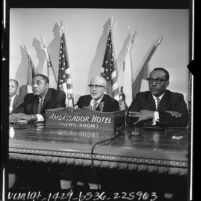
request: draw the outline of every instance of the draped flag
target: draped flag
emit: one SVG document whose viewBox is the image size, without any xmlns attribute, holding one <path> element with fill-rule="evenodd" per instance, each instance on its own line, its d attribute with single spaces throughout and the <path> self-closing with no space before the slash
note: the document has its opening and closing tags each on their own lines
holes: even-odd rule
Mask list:
<svg viewBox="0 0 201 201">
<path fill-rule="evenodd" d="M 117 100 L 119 100 L 119 91 L 117 78 L 117 74 L 114 63 L 114 55 L 113 51 L 112 36 L 112 24 L 109 29 L 109 32 L 107 40 L 106 48 L 103 62 L 101 74 L 107 81 L 108 85 L 108 89 L 107 93 Z"/>
<path fill-rule="evenodd" d="M 56 88 L 57 84 L 56 74 L 55 73 L 52 63 L 51 58 L 49 53 L 45 42 L 43 38 L 41 37 L 42 48 L 44 49 L 46 55 L 46 59 L 43 67 L 42 74 L 46 75 L 49 79 L 49 87 L 52 88 Z"/>
<path fill-rule="evenodd" d="M 137 92 L 144 91 L 148 90 L 148 83 L 146 81 L 147 77 L 148 79 L 149 63 L 151 58 L 156 50 L 158 46 L 161 42 L 162 40 L 162 36 L 160 36 L 154 43 L 150 50 L 149 50 L 147 55 L 146 55 L 144 60 L 142 64 L 142 67 L 140 67 L 140 71 L 137 75 L 132 84 L 133 98 L 135 98 Z"/>
<path fill-rule="evenodd" d="M 61 26 L 61 38 L 60 43 L 59 60 L 59 67 L 58 80 L 57 89 L 65 92 L 66 96 L 66 106 L 69 107 L 73 107 L 74 105 L 73 89 L 72 84 L 72 80 L 71 75 L 69 62 L 68 58 L 66 41 L 65 39 L 64 28 L 65 27 Z"/>
<path fill-rule="evenodd" d="M 127 49 L 127 50 L 123 63 L 123 80 L 121 88 L 123 89 L 123 93 L 125 94 L 125 101 L 127 106 L 130 106 L 132 101 L 132 90 L 133 72 L 131 58 L 131 51 L 134 43 L 135 35 L 136 37 L 136 32 L 135 32 L 132 37 L 128 44 Z"/>
<path fill-rule="evenodd" d="M 34 75 L 39 74 L 38 70 L 37 69 L 34 65 L 32 60 L 25 46 L 24 47 L 24 48 L 26 52 L 28 62 L 27 69 L 27 83 L 26 85 L 22 85 L 20 88 L 20 96 L 24 96 L 28 93 L 32 93 L 32 80 Z"/>
</svg>

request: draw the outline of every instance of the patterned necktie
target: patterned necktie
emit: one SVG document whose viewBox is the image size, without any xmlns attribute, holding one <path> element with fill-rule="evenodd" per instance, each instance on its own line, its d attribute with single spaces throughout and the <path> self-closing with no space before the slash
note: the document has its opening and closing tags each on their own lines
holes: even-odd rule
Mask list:
<svg viewBox="0 0 201 201">
<path fill-rule="evenodd" d="M 98 104 L 98 103 L 94 98 L 94 102 L 92 103 L 94 103 L 92 109 L 92 110 L 96 110 L 96 108 Z"/>
<path fill-rule="evenodd" d="M 159 97 L 156 97 L 156 110 L 158 110 L 160 99 Z"/>
<path fill-rule="evenodd" d="M 37 110 L 37 114 L 41 114 L 42 106 L 43 102 L 42 98 L 39 98 L 38 109 Z"/>
</svg>

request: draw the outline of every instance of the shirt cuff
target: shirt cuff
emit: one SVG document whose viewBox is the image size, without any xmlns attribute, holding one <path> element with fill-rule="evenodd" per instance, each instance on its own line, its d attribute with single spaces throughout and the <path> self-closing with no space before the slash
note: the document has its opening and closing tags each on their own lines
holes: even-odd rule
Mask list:
<svg viewBox="0 0 201 201">
<path fill-rule="evenodd" d="M 44 117 L 40 114 L 35 114 L 37 118 L 38 119 L 35 121 L 40 122 L 44 121 Z"/>
<path fill-rule="evenodd" d="M 159 112 L 157 111 L 154 112 L 153 125 L 156 125 L 156 122 L 159 122 Z"/>
</svg>

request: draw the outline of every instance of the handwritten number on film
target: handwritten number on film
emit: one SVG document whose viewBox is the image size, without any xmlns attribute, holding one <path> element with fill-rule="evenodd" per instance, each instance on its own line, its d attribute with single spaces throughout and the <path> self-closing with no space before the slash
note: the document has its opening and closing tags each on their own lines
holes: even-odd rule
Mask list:
<svg viewBox="0 0 201 201">
<path fill-rule="evenodd" d="M 78 194 L 74 194 L 73 191 L 66 193 L 57 192 L 53 193 L 48 193 L 48 195 L 44 196 L 41 191 L 37 191 L 39 192 L 17 193 L 9 192 L 8 195 L 8 200 L 14 200 L 21 201 L 19 200 L 39 201 L 37 200 L 44 201 L 92 201 L 90 200 L 97 201 L 110 201 L 115 200 L 120 201 L 118 200 L 143 201 L 154 201 L 158 199 L 156 192 L 151 192 L 151 193 L 139 191 L 137 192 L 115 192 L 111 194 L 107 194 L 106 192 L 99 192 L 95 191 L 85 193 L 83 192 L 79 192 Z"/>
<path fill-rule="evenodd" d="M 128 192 L 130 193 L 124 192 L 116 192 L 107 196 L 106 192 L 88 192 L 86 193 L 80 192 L 77 196 L 76 198 L 72 191 L 66 194 L 64 193 L 49 193 L 49 195 L 47 199 L 47 201 L 54 201 L 65 200 L 70 201 L 74 200 L 79 201 L 86 201 L 91 200 L 96 201 L 115 200 L 121 200 L 146 201 L 154 201 L 158 199 L 156 192 L 151 192 L 151 193 L 139 191 L 137 192 Z"/>
<path fill-rule="evenodd" d="M 137 191 L 139 192 L 129 192 L 131 193 L 123 192 L 119 193 L 117 192 L 113 194 L 113 199 L 116 200 L 114 199 L 131 200 L 144 200 L 155 201 L 157 199 L 157 195 L 156 192 L 153 192 L 149 194 L 148 192 L 144 192 L 144 193 L 141 191 Z"/>
</svg>

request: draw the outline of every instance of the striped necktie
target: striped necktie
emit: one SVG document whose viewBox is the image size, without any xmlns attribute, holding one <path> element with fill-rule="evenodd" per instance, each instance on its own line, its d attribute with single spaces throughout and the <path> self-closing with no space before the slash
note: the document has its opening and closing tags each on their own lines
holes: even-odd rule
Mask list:
<svg viewBox="0 0 201 201">
<path fill-rule="evenodd" d="M 41 114 L 42 107 L 43 101 L 43 99 L 41 98 L 39 98 L 38 109 L 37 110 L 37 114 Z"/>
<path fill-rule="evenodd" d="M 97 104 L 98 106 L 98 102 L 94 99 L 92 110 L 96 110 Z"/>
<path fill-rule="evenodd" d="M 158 110 L 160 99 L 159 97 L 156 97 L 156 110 Z"/>
</svg>

